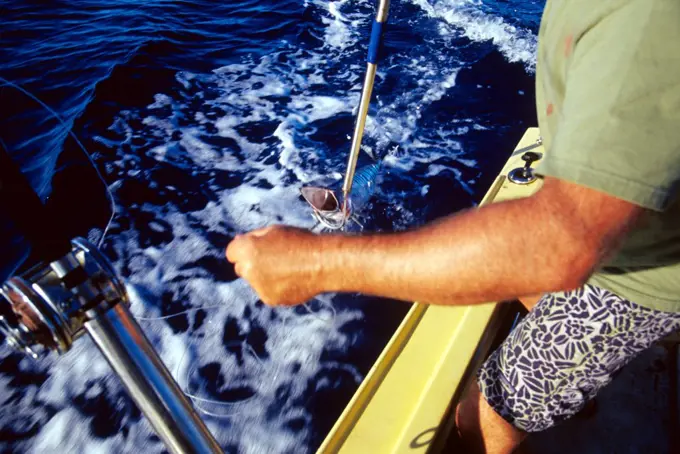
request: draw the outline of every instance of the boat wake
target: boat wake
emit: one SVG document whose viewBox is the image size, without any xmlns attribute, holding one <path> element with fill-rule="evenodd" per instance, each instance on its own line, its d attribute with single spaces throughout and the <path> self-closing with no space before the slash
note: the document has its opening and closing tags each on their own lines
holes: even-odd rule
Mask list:
<svg viewBox="0 0 680 454">
<path fill-rule="evenodd" d="M 266 307 L 224 258 L 224 248 L 235 235 L 272 224 L 285 224 L 311 229 L 315 224 L 300 190 L 307 185 L 338 189 L 345 169 L 360 91 L 374 2 L 322 1 L 291 2 L 273 12 L 255 1 L 210 3 L 199 0 L 170 5 L 152 3 L 132 12 L 121 4 L 104 11 L 108 17 L 86 26 L 93 14 L 67 15 L 68 27 L 38 48 L 19 40 L 60 23 L 47 8 L 31 23 L 30 4 L 17 3 L 22 17 L 2 30 L 15 42 L 17 55 L 6 66 L 15 75 L 32 74 L 31 81 L 52 80 L 57 108 L 91 154 L 114 196 L 117 214 L 102 245 L 129 289 L 132 310 L 175 378 L 205 416 L 209 427 L 227 452 L 314 452 L 407 312 L 409 306 L 359 295 L 323 295 L 296 309 Z M 353 202 L 363 228 L 372 231 L 400 231 L 472 205 L 505 157 L 500 155 L 528 125 L 515 106 L 532 103 L 530 97 L 535 31 L 477 2 L 448 0 L 393 3 L 372 105 L 369 111 Z M 0 393 L 3 397 L 2 449 L 24 452 L 162 452 L 163 448 L 93 345 L 85 339 L 66 355 L 33 363 L 6 350 L 0 351 Z M 19 65 L 21 51 L 35 66 L 31 72 Z M 45 147 L 39 157 L 52 163 L 54 147 Z M 52 174 L 35 177 L 47 186 Z M 61 72 L 48 70 L 57 58 Z"/>
</svg>

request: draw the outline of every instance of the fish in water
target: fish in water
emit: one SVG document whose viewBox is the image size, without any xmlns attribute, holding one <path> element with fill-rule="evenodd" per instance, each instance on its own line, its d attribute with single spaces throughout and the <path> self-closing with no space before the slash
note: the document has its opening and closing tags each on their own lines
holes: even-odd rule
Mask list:
<svg viewBox="0 0 680 454">
<path fill-rule="evenodd" d="M 362 167 L 356 172 L 354 176 L 350 197 L 346 204 L 341 203 L 333 190 L 325 188 L 310 186 L 302 187 L 301 192 L 304 199 L 311 205 L 315 219 L 326 228 L 333 230 L 344 229 L 350 219 L 361 226 L 355 216 L 369 201 L 375 191 L 376 181 L 380 167 L 380 162 Z"/>
<path fill-rule="evenodd" d="M 361 168 L 356 172 L 353 180 L 352 189 L 350 196 L 350 200 L 353 211 L 358 211 L 368 203 L 374 192 L 376 181 L 380 167 L 380 163 L 375 163 Z"/>
</svg>

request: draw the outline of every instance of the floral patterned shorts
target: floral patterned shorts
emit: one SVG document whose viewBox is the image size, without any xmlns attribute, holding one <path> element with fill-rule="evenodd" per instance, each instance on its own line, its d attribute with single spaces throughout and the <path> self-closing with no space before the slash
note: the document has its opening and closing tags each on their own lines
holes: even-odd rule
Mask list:
<svg viewBox="0 0 680 454">
<path fill-rule="evenodd" d="M 680 313 L 662 312 L 639 306 L 612 293 L 597 287 L 587 285 L 577 290 L 545 295 L 522 321 L 516 327 L 504 342 L 485 362 L 478 374 L 478 384 L 486 400 L 494 410 L 515 427 L 527 432 L 542 431 L 576 414 L 611 380 L 614 373 L 658 340 L 680 329 Z"/>
</svg>

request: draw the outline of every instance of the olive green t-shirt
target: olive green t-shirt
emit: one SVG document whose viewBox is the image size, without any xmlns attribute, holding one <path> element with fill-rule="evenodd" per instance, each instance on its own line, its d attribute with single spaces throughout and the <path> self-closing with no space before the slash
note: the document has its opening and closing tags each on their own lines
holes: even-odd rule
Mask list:
<svg viewBox="0 0 680 454">
<path fill-rule="evenodd" d="M 680 198 L 678 194 L 680 179 L 680 0 L 548 0 L 541 23 L 536 75 L 539 124 L 547 153 L 537 169 L 538 173 L 569 181 L 601 191 L 648 209 L 642 220 L 629 235 L 620 250 L 598 270 L 589 283 L 609 290 L 640 305 L 660 310 L 680 312 Z"/>
</svg>

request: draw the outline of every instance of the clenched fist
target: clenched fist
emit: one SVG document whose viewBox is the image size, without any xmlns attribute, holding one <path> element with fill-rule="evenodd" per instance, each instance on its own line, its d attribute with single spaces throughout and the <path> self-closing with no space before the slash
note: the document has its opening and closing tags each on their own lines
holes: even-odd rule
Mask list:
<svg viewBox="0 0 680 454">
<path fill-rule="evenodd" d="M 282 226 L 272 226 L 236 236 L 226 249 L 226 257 L 235 267 L 236 274 L 246 280 L 258 294 L 264 303 L 275 306 L 280 305 L 290 306 L 303 303 L 325 290 L 323 283 L 323 255 L 320 247 L 322 238 L 305 230 Z"/>
</svg>

